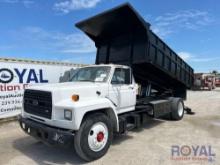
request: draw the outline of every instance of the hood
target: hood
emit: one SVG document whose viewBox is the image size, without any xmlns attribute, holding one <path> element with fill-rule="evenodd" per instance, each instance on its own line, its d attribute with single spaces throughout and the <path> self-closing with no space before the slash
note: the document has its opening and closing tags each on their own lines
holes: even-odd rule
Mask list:
<svg viewBox="0 0 220 165">
<path fill-rule="evenodd" d="M 66 83 L 61 83 L 51 84 L 41 85 L 29 87 L 29 89 L 35 90 L 48 91 L 52 93 L 53 101 L 53 102 L 57 102 L 68 99 L 71 99 L 71 96 L 75 94 L 78 95 L 79 95 L 81 101 L 90 99 L 94 99 L 98 97 L 104 97 L 107 95 L 108 91 L 108 85 L 107 83 L 103 83 L 85 82 L 64 82 Z M 100 92 L 101 94 L 102 95 L 98 95 L 97 92 Z"/>
<path fill-rule="evenodd" d="M 29 87 L 34 90 L 40 90 L 49 91 L 54 92 L 52 91 L 62 90 L 68 88 L 68 89 L 73 88 L 77 88 L 92 87 L 90 86 L 95 87 L 100 85 L 100 83 L 88 82 L 65 82 L 63 83 L 58 83 L 50 84 L 46 84 L 33 86 Z"/>
</svg>

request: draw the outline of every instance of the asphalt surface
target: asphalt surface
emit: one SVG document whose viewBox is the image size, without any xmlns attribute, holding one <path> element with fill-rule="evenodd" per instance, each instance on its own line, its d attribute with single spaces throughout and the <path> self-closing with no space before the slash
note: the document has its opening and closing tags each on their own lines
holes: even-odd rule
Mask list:
<svg viewBox="0 0 220 165">
<path fill-rule="evenodd" d="M 156 120 L 150 120 L 140 129 L 129 132 L 125 135 L 115 136 L 113 143 L 108 152 L 103 158 L 89 163 L 83 161 L 76 156 L 76 155 L 72 145 L 68 148 L 52 147 L 46 145 L 25 134 L 19 127 L 18 122 L 11 122 L 0 125 L 0 165 L 33 165 L 37 164 L 41 165 L 56 164 L 100 164 L 115 165 L 120 164 L 133 165 L 137 165 L 141 164 L 146 165 L 158 165 L 181 164 L 210 164 L 220 165 L 220 89 L 216 89 L 215 91 L 192 91 L 188 92 L 188 100 L 184 103 L 188 106 L 197 114 L 193 115 L 185 115 L 182 121 Z M 201 153 L 200 157 L 197 155 L 193 158 L 203 158 L 203 160 L 192 160 L 193 155 L 189 154 L 190 160 L 181 160 L 181 155 L 174 160 L 172 158 L 171 152 L 172 146 L 180 147 L 184 145 L 198 147 L 197 153 Z M 214 157 L 205 157 L 204 154 L 209 154 L 209 147 L 213 156 Z M 184 153 L 189 153 L 186 146 Z M 204 158 L 210 158 L 208 160 Z"/>
</svg>

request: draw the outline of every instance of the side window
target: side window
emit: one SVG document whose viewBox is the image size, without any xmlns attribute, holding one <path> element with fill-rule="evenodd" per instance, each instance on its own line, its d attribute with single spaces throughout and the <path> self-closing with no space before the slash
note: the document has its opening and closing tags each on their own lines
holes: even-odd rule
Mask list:
<svg viewBox="0 0 220 165">
<path fill-rule="evenodd" d="M 131 84 L 131 78 L 130 69 L 116 68 L 114 73 L 112 79 L 111 83 L 114 84 Z"/>
</svg>

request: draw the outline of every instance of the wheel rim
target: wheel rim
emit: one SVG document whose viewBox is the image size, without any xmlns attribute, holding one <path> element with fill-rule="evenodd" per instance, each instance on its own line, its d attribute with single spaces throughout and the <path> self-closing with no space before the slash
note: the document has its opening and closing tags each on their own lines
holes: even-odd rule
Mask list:
<svg viewBox="0 0 220 165">
<path fill-rule="evenodd" d="M 178 115 L 181 116 L 183 115 L 184 111 L 183 103 L 181 102 L 179 102 L 178 107 Z"/>
<path fill-rule="evenodd" d="M 105 123 L 101 122 L 97 122 L 99 123 L 95 123 L 91 128 L 88 135 L 88 143 L 91 150 L 97 152 L 103 149 L 105 146 L 107 142 L 108 138 L 108 129 Z"/>
</svg>

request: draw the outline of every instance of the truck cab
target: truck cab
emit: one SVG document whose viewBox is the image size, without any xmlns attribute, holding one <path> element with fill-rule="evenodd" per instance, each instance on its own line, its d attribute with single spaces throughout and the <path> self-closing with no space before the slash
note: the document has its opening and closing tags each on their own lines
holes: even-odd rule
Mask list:
<svg viewBox="0 0 220 165">
<path fill-rule="evenodd" d="M 58 126 L 62 128 L 67 129 L 78 130 L 84 115 L 90 111 L 107 108 L 112 108 L 114 111 L 114 115 L 134 110 L 136 103 L 136 96 L 137 86 L 134 80 L 132 75 L 131 68 L 126 66 L 118 65 L 94 65 L 92 66 L 85 67 L 78 69 L 77 73 L 73 75 L 69 82 L 56 84 L 51 84 L 40 86 L 36 86 L 25 90 L 24 95 L 24 110 L 21 114 L 26 118 L 30 118 L 34 120 L 54 126 Z M 77 109 L 82 109 L 78 114 Z"/>
</svg>

